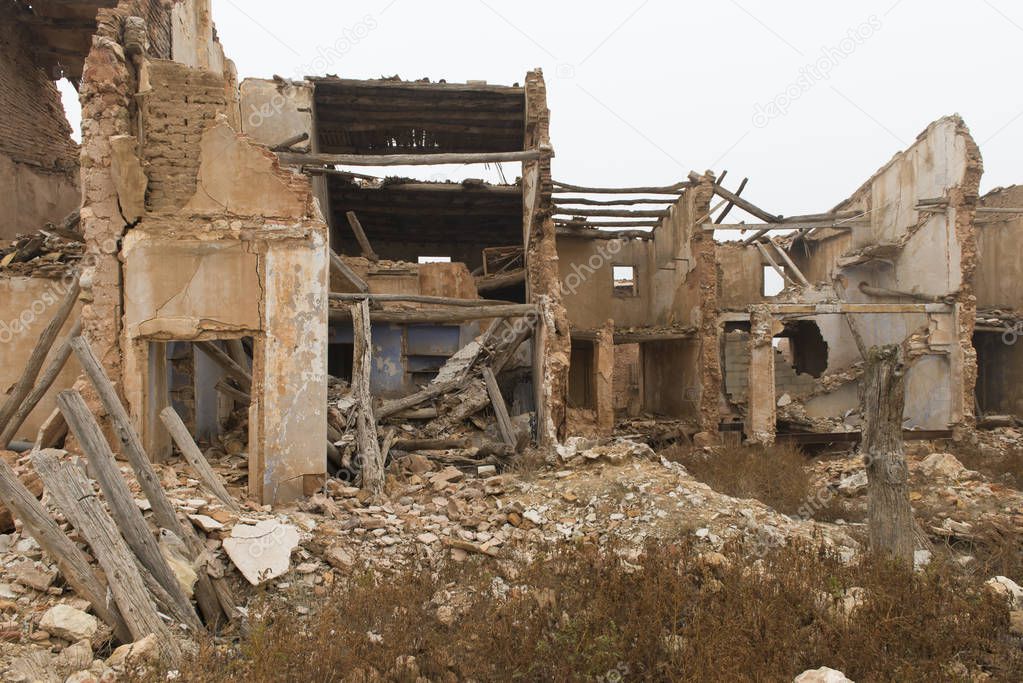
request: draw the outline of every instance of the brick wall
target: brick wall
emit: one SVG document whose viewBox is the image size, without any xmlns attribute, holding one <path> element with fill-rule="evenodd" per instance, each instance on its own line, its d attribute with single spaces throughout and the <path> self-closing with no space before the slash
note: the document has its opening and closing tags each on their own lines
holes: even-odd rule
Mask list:
<svg viewBox="0 0 1023 683">
<path fill-rule="evenodd" d="M 159 59 L 151 64 L 151 79 L 153 91 L 145 96 L 144 113 L 145 142 L 144 153 L 149 181 L 146 208 L 150 211 L 175 211 L 183 207 L 196 191 L 196 176 L 199 165 L 199 151 L 202 133 L 215 119 L 218 113 L 226 113 L 227 105 L 224 79 L 220 75 Z"/>
<path fill-rule="evenodd" d="M 16 23 L 8 9 L 0 7 L 0 125 L 0 152 L 17 162 L 67 174 L 77 169 L 78 147 L 70 137 L 71 131 L 62 106 L 59 93 L 46 72 L 35 64 L 32 55 L 32 46 L 20 24 Z"/>
</svg>

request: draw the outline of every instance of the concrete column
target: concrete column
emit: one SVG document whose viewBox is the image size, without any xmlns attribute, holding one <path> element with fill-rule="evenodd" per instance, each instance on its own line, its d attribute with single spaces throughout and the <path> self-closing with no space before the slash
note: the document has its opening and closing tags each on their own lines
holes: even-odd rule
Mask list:
<svg viewBox="0 0 1023 683">
<path fill-rule="evenodd" d="M 751 332 L 749 346 L 751 358 L 748 373 L 748 386 L 746 430 L 749 440 L 753 443 L 767 445 L 774 443 L 776 431 L 775 352 L 773 345 L 773 337 L 784 328 L 769 312 L 766 306 L 750 306 L 751 320 Z"/>
<path fill-rule="evenodd" d="M 597 338 L 594 344 L 593 382 L 595 397 L 595 405 L 597 428 L 602 435 L 610 435 L 614 432 L 615 420 L 614 395 L 613 390 L 614 362 L 614 321 L 609 319 L 597 333 Z"/>
<path fill-rule="evenodd" d="M 326 475 L 328 307 L 326 231 L 314 231 L 302 243 L 269 242 L 258 270 L 264 286 L 262 337 L 256 340 L 253 373 L 252 406 L 250 410 L 250 496 L 263 504 L 280 504 L 313 494 L 323 483 Z"/>
</svg>

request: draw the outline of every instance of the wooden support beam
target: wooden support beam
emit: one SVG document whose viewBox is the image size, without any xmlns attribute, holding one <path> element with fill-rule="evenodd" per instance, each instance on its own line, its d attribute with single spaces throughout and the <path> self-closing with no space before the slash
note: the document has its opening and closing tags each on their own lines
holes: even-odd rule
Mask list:
<svg viewBox="0 0 1023 683">
<path fill-rule="evenodd" d="M 670 205 L 674 203 L 675 199 L 661 198 L 619 198 L 607 200 L 597 200 L 581 197 L 571 197 L 559 196 L 557 199 L 557 205 L 562 207 L 572 205 L 607 206 L 654 205 Z"/>
<path fill-rule="evenodd" d="M 681 195 L 685 189 L 692 186 L 691 182 L 680 182 L 670 186 L 655 187 L 631 187 L 609 188 L 578 186 L 554 181 L 554 194 L 571 192 L 595 194 L 664 194 Z"/>
<path fill-rule="evenodd" d="M 31 392 L 41 369 L 63 326 L 72 312 L 80 294 L 79 276 L 76 274 L 71 284 L 49 322 L 42 332 L 37 343 L 27 361 L 18 381 L 10 391 L 8 398 L 0 410 L 0 431 L 5 431 L 8 424 Z"/>
<path fill-rule="evenodd" d="M 194 342 L 194 346 L 198 349 L 223 370 L 226 374 L 239 383 L 244 391 L 251 391 L 252 379 L 250 372 L 239 365 L 223 350 L 214 342 L 207 341 Z"/>
<path fill-rule="evenodd" d="M 727 190 L 719 185 L 714 185 L 713 188 L 716 194 L 732 203 L 739 208 L 764 221 L 770 223 L 776 223 L 780 221 L 782 217 L 767 212 L 736 194 Z M 694 183 L 698 183 L 702 181 L 702 177 L 693 171 L 689 176 L 690 180 Z"/>
<path fill-rule="evenodd" d="M 785 272 L 777 263 L 761 243 L 758 242 L 754 244 L 758 250 L 771 267 L 782 279 L 786 284 L 791 284 L 792 280 L 787 276 Z"/>
<path fill-rule="evenodd" d="M 569 237 L 583 239 L 606 240 L 629 239 L 651 240 L 654 239 L 654 231 L 628 230 L 599 230 L 591 229 L 583 230 L 571 228 L 556 228 L 556 235 L 560 237 Z"/>
<path fill-rule="evenodd" d="M 651 221 L 647 220 L 627 221 L 578 221 L 560 218 L 555 220 L 556 227 L 561 227 L 585 229 L 620 228 L 656 228 L 661 224 L 661 220 Z"/>
<path fill-rule="evenodd" d="M 72 340 L 72 347 L 86 375 L 94 387 L 112 423 L 123 453 L 129 461 L 144 495 L 150 503 L 156 523 L 161 527 L 169 530 L 183 540 L 193 561 L 205 550 L 205 545 L 200 541 L 191 525 L 181 523 L 142 444 L 141 439 L 132 425 L 131 420 L 116 391 L 89 345 L 81 336 Z M 195 591 L 196 599 L 208 625 L 219 621 L 222 610 L 231 620 L 235 618 L 235 609 L 229 588 L 221 578 L 212 583 L 206 572 L 200 572 Z"/>
<path fill-rule="evenodd" d="M 768 241 L 792 273 L 801 284 L 807 287 L 811 287 L 811 284 L 807 279 L 802 272 L 792 260 L 788 253 L 772 239 L 769 239 Z"/>
<path fill-rule="evenodd" d="M 117 605 L 108 600 L 107 587 L 96 574 L 85 553 L 67 537 L 33 493 L 28 490 L 7 462 L 0 457 L 0 500 L 22 524 L 24 532 L 30 535 L 56 564 L 61 574 L 75 592 L 90 603 L 96 615 L 112 628 L 117 639 L 124 643 L 133 642 L 135 633 L 129 628 Z"/>
<path fill-rule="evenodd" d="M 714 222 L 720 225 L 735 206 L 734 202 L 729 201 L 717 218 Z M 746 187 L 749 179 L 748 178 L 744 178 L 734 194 L 740 196 Z M 720 179 L 717 184 L 720 184 Z"/>
<path fill-rule="evenodd" d="M 272 148 L 272 151 L 277 152 L 286 152 L 299 143 L 309 140 L 309 134 L 305 132 L 297 134 L 285 140 L 276 146 Z"/>
<path fill-rule="evenodd" d="M 456 389 L 462 384 L 458 381 L 453 380 L 446 382 L 435 382 L 418 392 L 403 398 L 384 402 L 376 411 L 377 418 L 382 420 L 414 407 L 448 392 Z"/>
<path fill-rule="evenodd" d="M 32 463 L 53 499 L 66 517 L 88 543 L 103 570 L 110 579 L 108 586 L 127 623 L 133 640 L 139 640 L 151 634 L 156 634 L 158 650 L 172 663 L 179 662 L 182 654 L 177 640 L 163 621 L 140 573 L 130 549 L 95 493 L 92 484 L 76 466 L 61 459 L 67 454 L 60 451 L 45 450 L 33 454 Z"/>
<path fill-rule="evenodd" d="M 553 149 L 545 149 L 509 152 L 483 153 L 396 154 L 392 155 L 324 154 L 309 154 L 283 153 L 279 155 L 281 165 L 298 166 L 333 166 L 338 165 L 383 167 L 396 166 L 466 164 L 513 162 L 528 162 L 553 157 Z"/>
<path fill-rule="evenodd" d="M 526 276 L 525 269 L 519 269 L 514 271 L 476 278 L 475 281 L 478 292 L 485 292 L 497 290 L 521 284 L 525 282 Z"/>
<path fill-rule="evenodd" d="M 718 224 L 710 222 L 705 223 L 701 226 L 703 230 L 708 232 L 721 230 L 730 231 L 744 231 L 755 230 L 759 236 L 751 237 L 743 242 L 751 244 L 771 231 L 783 231 L 803 232 L 822 229 L 834 229 L 839 230 L 869 228 L 870 223 L 862 221 L 841 222 L 834 220 L 799 223 L 783 223 L 773 224 L 751 223 Z"/>
<path fill-rule="evenodd" d="M 117 465 L 114 455 L 103 433 L 81 395 L 74 389 L 60 392 L 57 398 L 58 405 L 72 433 L 78 441 L 102 490 L 111 514 L 128 546 L 166 592 L 172 602 L 168 607 L 188 626 L 196 632 L 201 632 L 203 628 L 177 578 L 161 552 Z"/>
<path fill-rule="evenodd" d="M 241 507 L 235 499 L 227 490 L 222 480 L 212 467 L 196 444 L 184 423 L 173 407 L 169 406 L 159 413 L 161 420 L 184 457 L 205 487 L 223 503 L 227 508 L 236 513 L 241 513 Z"/>
<path fill-rule="evenodd" d="M 519 317 L 534 314 L 537 306 L 530 304 L 516 304 L 512 305 L 489 306 L 455 309 L 422 309 L 402 311 L 394 310 L 373 311 L 373 322 L 379 322 L 414 324 L 453 324 L 493 318 Z M 329 314 L 331 323 L 344 323 L 352 319 L 351 309 L 332 309 Z"/>
<path fill-rule="evenodd" d="M 504 398 L 501 393 L 499 385 L 492 369 L 488 367 L 483 367 L 482 372 L 497 422 L 499 431 L 506 445 L 516 449 L 517 443 L 514 427 L 511 421 Z"/>
<path fill-rule="evenodd" d="M 354 364 L 352 374 L 352 394 L 356 402 L 357 415 L 356 419 L 358 454 L 362 461 L 361 476 L 363 489 L 376 496 L 383 492 L 385 478 L 383 461 L 377 436 L 377 419 L 374 415 L 370 382 L 372 362 L 371 327 L 369 302 L 365 300 L 351 306 L 354 336 Z"/>
<path fill-rule="evenodd" d="M 331 272 L 350 282 L 359 292 L 365 293 L 369 293 L 369 287 L 365 280 L 358 276 L 341 258 L 333 249 L 329 249 L 330 262 Z"/>
<path fill-rule="evenodd" d="M 380 260 L 379 256 L 373 249 L 355 212 L 349 210 L 346 214 L 347 219 L 358 242 L 362 251 L 363 256 L 371 261 L 376 262 Z"/>
<path fill-rule="evenodd" d="M 50 389 L 62 371 L 72 351 L 69 341 L 81 334 L 81 320 L 76 320 L 75 324 L 32 390 L 19 406 L 16 411 L 0 434 L 0 449 L 6 448 L 31 413 Z"/>
<path fill-rule="evenodd" d="M 377 294 L 373 293 L 367 294 L 331 293 L 329 297 L 331 301 L 356 302 L 368 300 L 372 303 L 411 303 L 472 308 L 476 308 L 484 306 L 513 305 L 519 305 L 513 302 L 485 299 L 465 299 L 423 295 L 401 294 Z"/>
<path fill-rule="evenodd" d="M 244 392 L 229 384 L 226 379 L 222 378 L 215 386 L 215 389 L 222 394 L 233 400 L 240 405 L 247 407 L 251 405 L 251 397 L 248 393 Z"/>
<path fill-rule="evenodd" d="M 644 218 L 663 218 L 669 216 L 671 212 L 667 209 L 659 210 L 637 210 L 615 209 L 589 209 L 567 208 L 560 204 L 556 204 L 554 214 L 573 217 L 577 216 L 590 217 Z"/>
<path fill-rule="evenodd" d="M 768 311 L 780 315 L 874 314 L 900 314 L 909 313 L 932 314 L 947 314 L 952 313 L 952 307 L 944 304 L 876 304 L 854 303 L 824 303 L 814 304 L 789 303 L 785 304 L 767 304 Z"/>
</svg>

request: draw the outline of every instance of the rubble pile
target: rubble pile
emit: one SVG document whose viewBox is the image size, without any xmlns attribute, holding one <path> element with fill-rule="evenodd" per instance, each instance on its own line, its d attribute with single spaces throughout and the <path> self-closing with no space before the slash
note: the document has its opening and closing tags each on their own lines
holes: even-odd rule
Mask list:
<svg viewBox="0 0 1023 683">
<path fill-rule="evenodd" d="M 69 272 L 81 259 L 84 253 L 83 239 L 76 231 L 78 224 L 78 213 L 74 212 L 58 226 L 51 224 L 33 234 L 19 236 L 8 244 L 0 243 L 0 273 L 11 276 L 60 277 Z"/>
</svg>

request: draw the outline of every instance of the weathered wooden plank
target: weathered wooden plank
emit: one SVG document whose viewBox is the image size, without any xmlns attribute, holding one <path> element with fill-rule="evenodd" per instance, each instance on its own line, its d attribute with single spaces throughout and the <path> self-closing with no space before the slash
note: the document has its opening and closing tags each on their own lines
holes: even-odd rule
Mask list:
<svg viewBox="0 0 1023 683">
<path fill-rule="evenodd" d="M 345 214 L 365 258 L 375 262 L 380 260 L 379 256 L 374 250 L 364 230 L 362 225 L 354 211 L 349 211 Z"/>
<path fill-rule="evenodd" d="M 239 365 L 224 351 L 214 342 L 206 341 L 194 342 L 194 346 L 204 353 L 211 360 L 224 370 L 229 376 L 237 381 L 245 391 L 251 390 L 252 378 L 250 372 Z"/>
<path fill-rule="evenodd" d="M 240 513 L 242 508 L 227 490 L 219 476 L 210 465 L 196 444 L 184 423 L 173 407 L 167 406 L 160 414 L 160 418 L 185 459 L 190 465 L 206 488 L 233 512 Z"/>
<path fill-rule="evenodd" d="M 494 318 L 518 317 L 535 313 L 536 307 L 531 304 L 513 304 L 515 305 L 487 306 L 471 308 L 445 309 L 422 309 L 402 311 L 396 310 L 373 311 L 373 322 L 391 322 L 411 324 L 438 323 L 447 324 Z M 348 309 L 332 309 L 329 314 L 331 322 L 346 322 L 352 319 L 352 311 Z"/>
<path fill-rule="evenodd" d="M 377 436 L 377 420 L 374 415 L 370 382 L 372 358 L 370 312 L 368 300 L 351 306 L 354 335 L 354 353 L 352 378 L 352 394 L 357 403 L 357 440 L 359 455 L 362 459 L 362 488 L 376 495 L 383 492 L 384 482 L 384 465 Z"/>
<path fill-rule="evenodd" d="M 327 154 L 307 154 L 283 153 L 279 155 L 281 164 L 294 166 L 311 165 L 332 166 L 336 165 L 381 167 L 394 166 L 467 164 L 535 161 L 553 156 L 551 150 L 527 150 L 527 151 L 484 153 L 395 154 L 391 155 Z"/>
<path fill-rule="evenodd" d="M 141 439 L 133 427 L 129 417 L 113 386 L 91 348 L 83 338 L 79 337 L 72 341 L 72 346 L 84 371 L 95 388 L 112 422 L 123 453 L 129 460 L 141 489 L 151 505 L 155 521 L 161 527 L 173 532 L 184 541 L 191 555 L 190 559 L 196 559 L 205 549 L 191 525 L 181 523 L 142 444 Z M 222 608 L 229 618 L 234 619 L 233 602 L 223 599 L 230 594 L 226 585 L 215 590 L 206 572 L 199 572 L 199 578 L 195 592 L 197 601 L 208 625 L 219 620 Z"/>
<path fill-rule="evenodd" d="M 514 449 L 517 445 L 517 441 L 509 413 L 494 372 L 488 367 L 483 367 L 482 372 L 494 411 L 500 433 L 505 443 Z"/>
<path fill-rule="evenodd" d="M 78 595 L 89 601 L 98 617 L 111 626 L 116 637 L 123 642 L 132 642 L 133 635 L 116 604 L 108 601 L 107 588 L 97 577 L 84 553 L 65 535 L 40 502 L 25 486 L 6 461 L 0 458 L 0 501 L 21 521 L 24 531 L 30 535 L 57 565 L 65 579 Z"/>
<path fill-rule="evenodd" d="M 109 587 L 125 619 L 134 641 L 156 633 L 159 650 L 172 663 L 180 660 L 181 652 L 177 641 L 159 615 L 157 608 L 136 566 L 134 557 L 93 490 L 92 484 L 78 468 L 60 459 L 66 454 L 60 451 L 47 450 L 34 453 L 31 461 L 53 499 L 66 517 L 86 540 L 109 579 Z"/>
<path fill-rule="evenodd" d="M 365 280 L 352 270 L 334 250 L 330 248 L 329 253 L 331 272 L 348 281 L 361 293 L 369 293 L 369 287 Z"/>
<path fill-rule="evenodd" d="M 73 389 L 58 393 L 57 402 L 71 430 L 89 461 L 93 473 L 100 485 L 110 509 L 110 513 L 128 546 L 169 595 L 176 613 L 190 627 L 197 631 L 202 631 L 202 625 L 193 610 L 190 600 L 183 591 L 175 575 L 163 556 L 117 465 L 112 451 L 95 419 L 79 393 Z"/>
<path fill-rule="evenodd" d="M 368 300 L 372 303 L 417 303 L 470 308 L 476 308 L 486 306 L 511 305 L 519 305 L 514 302 L 486 299 L 462 299 L 458 298 L 423 295 L 403 294 L 375 294 L 331 293 L 329 297 L 331 301 L 339 301 L 351 303 Z"/>
</svg>

